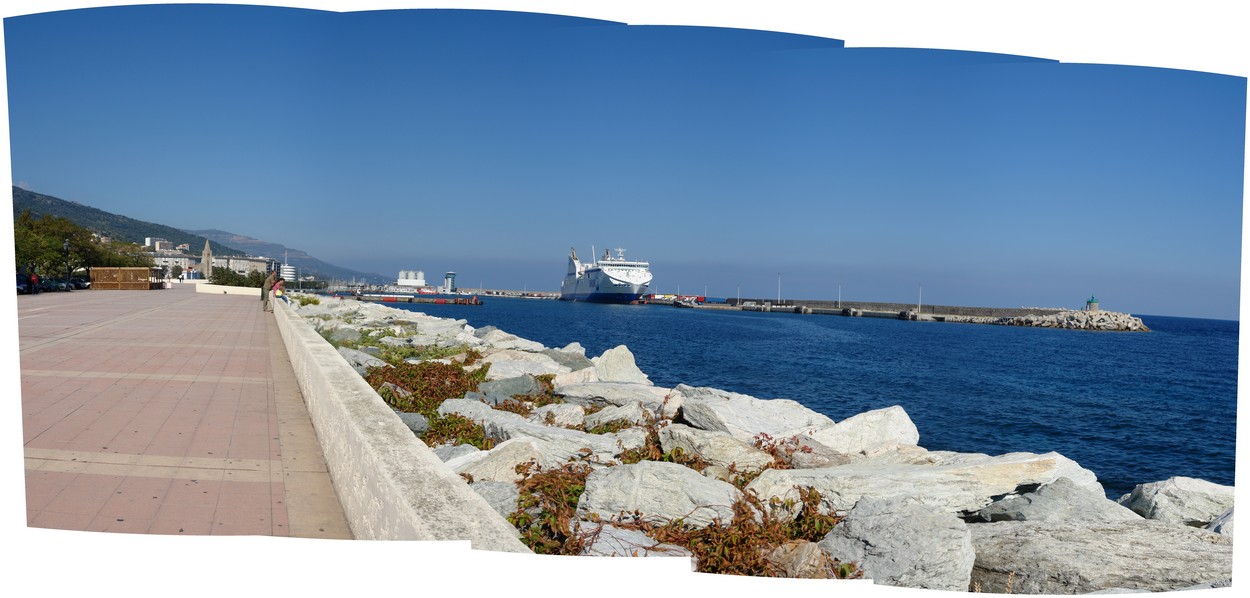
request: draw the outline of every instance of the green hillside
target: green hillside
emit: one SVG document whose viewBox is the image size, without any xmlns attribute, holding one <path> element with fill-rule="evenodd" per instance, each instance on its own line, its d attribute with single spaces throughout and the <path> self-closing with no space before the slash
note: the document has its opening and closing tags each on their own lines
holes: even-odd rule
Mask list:
<svg viewBox="0 0 1250 598">
<path fill-rule="evenodd" d="M 33 192 L 13 186 L 13 209 L 15 218 L 25 210 L 30 210 L 31 214 L 36 217 L 46 214 L 67 219 L 88 229 L 115 239 L 142 245 L 147 237 L 163 238 L 170 241 L 175 245 L 188 244 L 193 254 L 202 251 L 207 238 L 167 226 L 133 219 L 55 197 Z M 211 247 L 215 256 L 245 256 L 245 252 L 214 242 Z"/>
<path fill-rule="evenodd" d="M 288 248 L 282 245 L 218 230 L 190 232 L 155 223 L 140 221 L 55 197 L 37 193 L 13 186 L 13 206 L 15 219 L 27 209 L 35 219 L 45 214 L 66 219 L 78 225 L 114 239 L 142 245 L 146 237 L 164 238 L 177 245 L 188 244 L 193 255 L 201 252 L 206 241 L 210 241 L 214 256 L 263 256 L 283 261 L 296 267 L 301 275 L 312 274 L 323 278 L 343 280 L 361 280 L 376 284 L 388 282 L 387 277 L 374 273 L 364 273 L 326 263 L 300 250 Z"/>
</svg>

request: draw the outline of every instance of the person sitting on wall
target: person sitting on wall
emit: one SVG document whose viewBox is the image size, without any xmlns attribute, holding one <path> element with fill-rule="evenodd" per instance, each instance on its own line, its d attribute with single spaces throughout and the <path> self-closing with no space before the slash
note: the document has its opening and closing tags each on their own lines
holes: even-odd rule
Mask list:
<svg viewBox="0 0 1250 598">
<path fill-rule="evenodd" d="M 278 299 L 281 299 L 289 305 L 290 301 L 285 292 L 284 287 L 284 278 L 278 276 L 273 286 L 273 296 Z M 272 311 L 272 307 L 271 305 L 268 311 Z"/>
</svg>

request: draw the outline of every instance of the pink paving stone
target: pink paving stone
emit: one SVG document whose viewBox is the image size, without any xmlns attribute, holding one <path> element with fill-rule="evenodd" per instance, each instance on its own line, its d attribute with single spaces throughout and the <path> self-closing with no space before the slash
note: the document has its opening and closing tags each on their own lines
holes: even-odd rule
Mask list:
<svg viewBox="0 0 1250 598">
<path fill-rule="evenodd" d="M 224 493 L 219 496 L 216 513 L 220 514 L 235 511 L 262 511 L 268 516 L 272 513 L 271 501 L 268 494 L 254 494 Z"/>
<path fill-rule="evenodd" d="M 212 535 L 272 535 L 273 529 L 273 523 L 270 510 L 266 508 L 226 509 L 220 509 L 216 512 Z"/>
<path fill-rule="evenodd" d="M 45 510 L 63 513 L 86 514 L 96 515 L 104 504 L 111 496 L 122 480 L 121 476 L 116 476 L 79 473 L 59 494 L 46 505 Z"/>
<path fill-rule="evenodd" d="M 63 491 L 47 504 L 43 511 L 67 514 L 83 515 L 93 518 L 98 514 L 106 498 L 93 495 L 89 495 Z"/>
<path fill-rule="evenodd" d="M 19 323 L 22 368 L 22 401 L 24 436 L 27 448 L 78 450 L 105 455 L 189 456 L 211 459 L 195 467 L 228 467 L 227 458 L 280 461 L 279 434 L 269 351 L 271 327 L 252 301 L 235 297 L 200 296 L 185 288 L 185 294 L 129 292 L 82 293 L 69 297 L 59 306 L 56 321 L 32 319 Z M 28 524 L 38 526 L 136 533 L 169 533 L 288 534 L 284 485 L 273 483 L 106 476 L 97 474 L 27 471 Z M 162 308 L 141 320 L 133 315 L 155 307 Z M 224 476 L 220 470 L 204 472 L 205 477 Z M 19 302 L 19 317 L 24 307 L 36 304 Z"/>
<path fill-rule="evenodd" d="M 152 523 L 152 519 L 142 519 L 131 517 L 114 517 L 101 515 L 97 517 L 88 524 L 84 531 L 123 533 L 132 533 L 147 534 Z"/>
<path fill-rule="evenodd" d="M 69 513 L 63 513 L 45 510 L 37 513 L 27 524 L 33 527 L 72 530 L 84 530 L 95 519 L 95 514 Z"/>
<path fill-rule="evenodd" d="M 137 495 L 116 498 L 107 503 L 98 513 L 97 518 L 114 519 L 141 519 L 151 521 L 159 513 L 161 506 L 160 495 L 155 495 L 159 498 L 153 498 L 150 492 L 143 496 Z"/>
<path fill-rule="evenodd" d="M 45 471 L 33 471 L 27 470 L 25 474 L 26 490 L 25 496 L 28 509 L 42 510 L 66 487 L 73 481 L 77 474 L 73 473 Z"/>
<path fill-rule="evenodd" d="M 211 520 L 211 514 L 206 516 L 196 513 L 186 515 L 158 517 L 152 521 L 147 532 L 151 534 L 174 535 L 208 535 L 212 532 L 213 524 Z"/>
</svg>

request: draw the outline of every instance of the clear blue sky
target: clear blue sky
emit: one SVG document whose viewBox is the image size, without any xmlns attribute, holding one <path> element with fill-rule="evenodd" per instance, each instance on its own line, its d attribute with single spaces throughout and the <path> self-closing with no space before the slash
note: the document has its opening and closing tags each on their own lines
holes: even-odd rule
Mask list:
<svg viewBox="0 0 1250 598">
<path fill-rule="evenodd" d="M 1067 64 L 1038 57 L 932 49 L 848 48 L 838 39 L 740 29 L 647 26 L 543 14 L 437 10 L 336 13 L 284 8 L 168 5 L 92 9 L 12 17 L 4 20 L 13 183 L 19 186 L 132 217 L 187 229 L 215 228 L 288 245 L 340 266 L 392 275 L 402 269 L 423 269 L 429 279 L 455 269 L 462 287 L 557 289 L 570 246 L 584 256 L 611 245 L 652 263 L 655 291 L 775 297 L 779 273 L 783 296 L 850 300 L 915 302 L 921 286 L 925 304 L 1078 307 L 1093 292 L 1108 310 L 1232 319 L 1238 318 L 1247 80 L 1237 76 L 1134 66 Z"/>
</svg>

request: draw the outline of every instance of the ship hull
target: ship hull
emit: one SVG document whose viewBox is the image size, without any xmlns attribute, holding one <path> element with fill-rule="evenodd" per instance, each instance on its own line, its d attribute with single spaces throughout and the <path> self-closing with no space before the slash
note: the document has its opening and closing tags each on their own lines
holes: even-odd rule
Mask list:
<svg viewBox="0 0 1250 598">
<path fill-rule="evenodd" d="M 564 301 L 587 302 L 600 303 L 625 304 L 635 303 L 644 292 L 630 293 L 614 293 L 590 292 L 581 294 L 571 293 L 562 293 L 558 299 Z"/>
<path fill-rule="evenodd" d="M 626 304 L 636 302 L 647 290 L 647 284 L 630 284 L 614 280 L 606 276 L 585 276 L 579 279 L 567 280 L 561 290 L 560 300 L 602 303 L 621 303 Z"/>
</svg>

